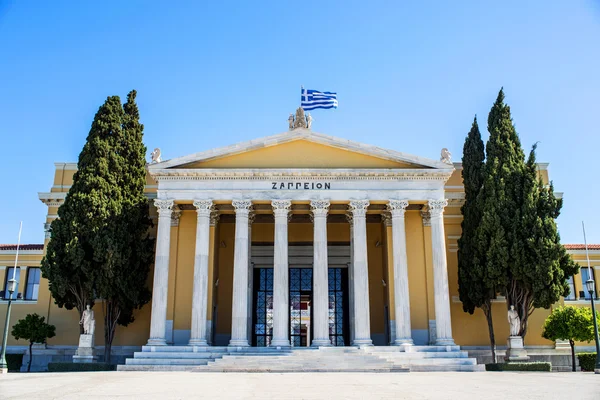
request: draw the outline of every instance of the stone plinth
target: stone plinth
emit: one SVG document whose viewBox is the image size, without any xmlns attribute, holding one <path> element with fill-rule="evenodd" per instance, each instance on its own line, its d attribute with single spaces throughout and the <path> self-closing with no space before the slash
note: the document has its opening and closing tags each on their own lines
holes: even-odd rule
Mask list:
<svg viewBox="0 0 600 400">
<path fill-rule="evenodd" d="M 73 363 L 89 363 L 96 362 L 98 358 L 95 354 L 94 343 L 94 335 L 88 334 L 81 334 L 80 336 L 79 345 L 73 358 Z"/>
<path fill-rule="evenodd" d="M 524 348 L 523 339 L 521 336 L 510 336 L 507 342 L 507 348 L 505 358 L 505 362 L 516 361 L 525 361 L 529 360 L 527 352 Z"/>
</svg>

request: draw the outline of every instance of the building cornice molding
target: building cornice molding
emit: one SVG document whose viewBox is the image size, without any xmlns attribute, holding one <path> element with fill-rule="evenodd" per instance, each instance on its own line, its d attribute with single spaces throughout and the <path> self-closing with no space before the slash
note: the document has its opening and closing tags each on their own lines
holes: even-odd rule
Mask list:
<svg viewBox="0 0 600 400">
<path fill-rule="evenodd" d="M 419 169 L 157 169 L 149 171 L 156 181 L 207 180 L 274 180 L 322 180 L 391 180 L 447 181 L 452 174 L 453 170 Z"/>
</svg>

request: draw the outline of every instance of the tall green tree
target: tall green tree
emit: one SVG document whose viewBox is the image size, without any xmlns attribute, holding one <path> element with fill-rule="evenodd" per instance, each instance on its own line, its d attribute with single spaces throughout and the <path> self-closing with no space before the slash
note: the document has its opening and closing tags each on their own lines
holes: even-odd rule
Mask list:
<svg viewBox="0 0 600 400">
<path fill-rule="evenodd" d="M 143 126 L 139 121 L 139 112 L 135 100 L 137 91 L 130 91 L 125 104 L 121 130 L 115 130 L 113 138 L 113 152 L 117 155 L 113 171 L 116 177 L 116 183 L 121 190 L 120 204 L 115 213 L 108 221 L 102 247 L 96 250 L 105 252 L 106 260 L 100 271 L 96 284 L 99 296 L 103 299 L 103 309 L 105 324 L 105 361 L 110 362 L 112 345 L 117 325 L 126 326 L 134 320 L 133 310 L 140 308 L 150 300 L 150 292 L 147 286 L 148 275 L 153 259 L 153 241 L 149 236 L 150 225 L 148 200 L 144 194 L 146 179 L 146 148 L 143 142 Z"/>
<path fill-rule="evenodd" d="M 514 305 L 521 319 L 520 337 L 526 335 L 529 315 L 538 307 L 548 308 L 562 296 L 568 294 L 567 279 L 577 272 L 577 267 L 561 244 L 555 221 L 562 206 L 562 201 L 554 196 L 552 184 L 546 187 L 540 179 L 535 158 L 536 145 L 531 151 L 527 162 L 511 118 L 510 107 L 504 103 L 504 93 L 501 89 L 488 117 L 488 130 L 490 135 L 486 148 L 486 162 L 484 170 L 484 182 L 478 198 L 482 213 L 481 223 L 477 229 L 476 238 L 479 248 L 485 249 L 486 274 L 491 282 L 495 282 L 497 290 L 507 298 L 507 307 Z"/>
<path fill-rule="evenodd" d="M 481 205 L 477 200 L 483 184 L 484 172 L 485 151 L 476 116 L 464 144 L 462 162 L 462 174 L 465 193 L 465 202 L 461 209 L 463 217 L 462 226 L 462 234 L 458 241 L 458 261 L 459 295 L 464 311 L 473 314 L 476 308 L 481 308 L 486 318 L 493 360 L 496 360 L 496 346 L 493 325 L 491 300 L 496 297 L 496 283 L 487 274 L 487 267 L 485 257 L 485 248 L 479 248 L 480 242 L 476 240 L 476 233 L 482 217 Z"/>
<path fill-rule="evenodd" d="M 546 320 L 543 327 L 542 337 L 552 341 L 561 340 L 568 340 L 571 348 L 572 364 L 572 371 L 576 372 L 575 351 L 575 341 L 582 341 L 589 342 L 594 340 L 593 318 L 592 313 L 590 308 L 584 307 L 579 308 L 570 306 L 560 307 L 553 310 Z M 600 324 L 600 317 L 598 319 Z"/>
<path fill-rule="evenodd" d="M 518 261 L 510 265 L 509 272 L 510 280 L 505 293 L 508 303 L 514 304 L 521 318 L 521 335 L 526 336 L 528 318 L 536 308 L 549 308 L 563 296 L 568 295 L 570 290 L 566 280 L 578 272 L 579 266 L 571 258 L 561 243 L 555 219 L 559 216 L 562 205 L 562 199 L 556 198 L 552 183 L 546 187 L 538 172 L 535 153 L 537 145 L 533 145 L 522 178 L 522 184 L 520 212 L 520 218 L 521 228 L 515 233 L 516 240 L 512 247 Z"/>
<path fill-rule="evenodd" d="M 29 359 L 27 372 L 30 372 L 32 360 L 32 346 L 36 343 L 46 343 L 47 339 L 55 336 L 55 326 L 45 322 L 45 317 L 41 316 L 36 313 L 32 314 L 27 314 L 26 317 L 20 320 L 14 325 L 11 334 L 17 340 L 22 339 L 29 340 Z"/>
<path fill-rule="evenodd" d="M 84 146 L 79 156 L 78 169 L 73 178 L 73 183 L 66 196 L 64 204 L 58 208 L 58 218 L 51 223 L 51 238 L 41 265 L 42 275 L 49 280 L 49 288 L 57 306 L 69 309 L 77 308 L 80 317 L 87 304 L 93 304 L 96 297 L 95 288 L 96 275 L 105 260 L 105 253 L 97 251 L 105 241 L 101 236 L 105 232 L 108 219 L 114 215 L 120 203 L 121 192 L 116 176 L 113 172 L 117 157 L 113 150 L 112 135 L 122 129 L 123 110 L 119 97 L 108 97 L 96 114 Z"/>
</svg>

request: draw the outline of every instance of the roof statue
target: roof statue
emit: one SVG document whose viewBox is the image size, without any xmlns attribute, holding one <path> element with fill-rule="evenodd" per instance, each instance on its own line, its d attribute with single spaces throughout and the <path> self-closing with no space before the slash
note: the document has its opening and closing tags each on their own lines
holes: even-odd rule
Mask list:
<svg viewBox="0 0 600 400">
<path fill-rule="evenodd" d="M 311 129 L 311 127 L 313 119 L 310 113 L 306 113 L 306 117 L 307 129 Z"/>
<path fill-rule="evenodd" d="M 452 164 L 451 156 L 452 156 L 450 151 L 446 148 L 443 148 L 441 151 L 441 156 L 440 161 L 441 161 L 447 164 Z"/>
<path fill-rule="evenodd" d="M 307 122 L 305 116 L 304 111 L 302 107 L 299 107 L 296 111 L 296 113 L 293 127 L 294 129 L 301 128 L 307 128 Z"/>
<path fill-rule="evenodd" d="M 289 129 L 290 131 L 294 129 L 294 117 L 293 113 L 290 113 L 288 120 L 289 125 Z"/>
<path fill-rule="evenodd" d="M 159 163 L 162 161 L 161 158 L 161 152 L 160 148 L 155 148 L 154 151 L 151 152 L 151 163 Z"/>
</svg>

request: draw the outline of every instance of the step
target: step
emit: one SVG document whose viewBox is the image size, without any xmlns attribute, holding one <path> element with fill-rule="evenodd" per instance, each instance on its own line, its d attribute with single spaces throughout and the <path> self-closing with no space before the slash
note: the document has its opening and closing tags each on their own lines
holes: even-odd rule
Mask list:
<svg viewBox="0 0 600 400">
<path fill-rule="evenodd" d="M 469 354 L 465 351 L 457 352 L 436 352 L 430 351 L 432 352 L 408 353 L 382 353 L 374 352 L 369 354 L 382 358 L 390 360 L 415 359 L 416 358 L 469 358 Z"/>
<path fill-rule="evenodd" d="M 133 357 L 137 359 L 146 358 L 160 359 L 175 358 L 187 358 L 206 359 L 210 359 L 219 358 L 223 357 L 224 353 L 192 352 L 135 352 Z"/>
<path fill-rule="evenodd" d="M 126 361 L 126 365 L 189 365 L 187 366 L 196 365 L 205 365 L 210 361 L 207 359 L 156 359 L 148 358 L 150 359 L 131 358 L 127 358 Z"/>
<path fill-rule="evenodd" d="M 411 365 L 410 368 L 411 372 L 480 372 L 485 371 L 485 365 L 459 365 L 455 366 L 447 365 L 442 366 L 438 365 L 427 366 L 423 365 Z"/>
<path fill-rule="evenodd" d="M 473 358 L 453 359 L 433 359 L 412 359 L 401 362 L 411 365 L 441 365 L 439 366 L 446 365 L 477 365 L 477 361 Z"/>
<path fill-rule="evenodd" d="M 201 353 L 205 352 L 216 353 L 226 353 L 229 351 L 227 347 L 219 346 L 221 347 L 205 346 L 175 346 L 169 345 L 167 346 L 142 346 L 142 352 L 169 352 L 173 353 L 184 352 L 196 352 Z"/>
<path fill-rule="evenodd" d="M 456 352 L 461 351 L 459 346 L 439 346 L 435 345 L 429 346 L 414 345 L 410 346 L 370 346 L 361 348 L 362 351 L 369 352 L 393 352 L 391 353 L 400 352 Z"/>
<path fill-rule="evenodd" d="M 117 371 L 142 371 L 159 372 L 163 371 L 182 372 L 180 371 L 187 372 L 191 371 L 197 366 L 184 365 L 117 365 Z"/>
</svg>

